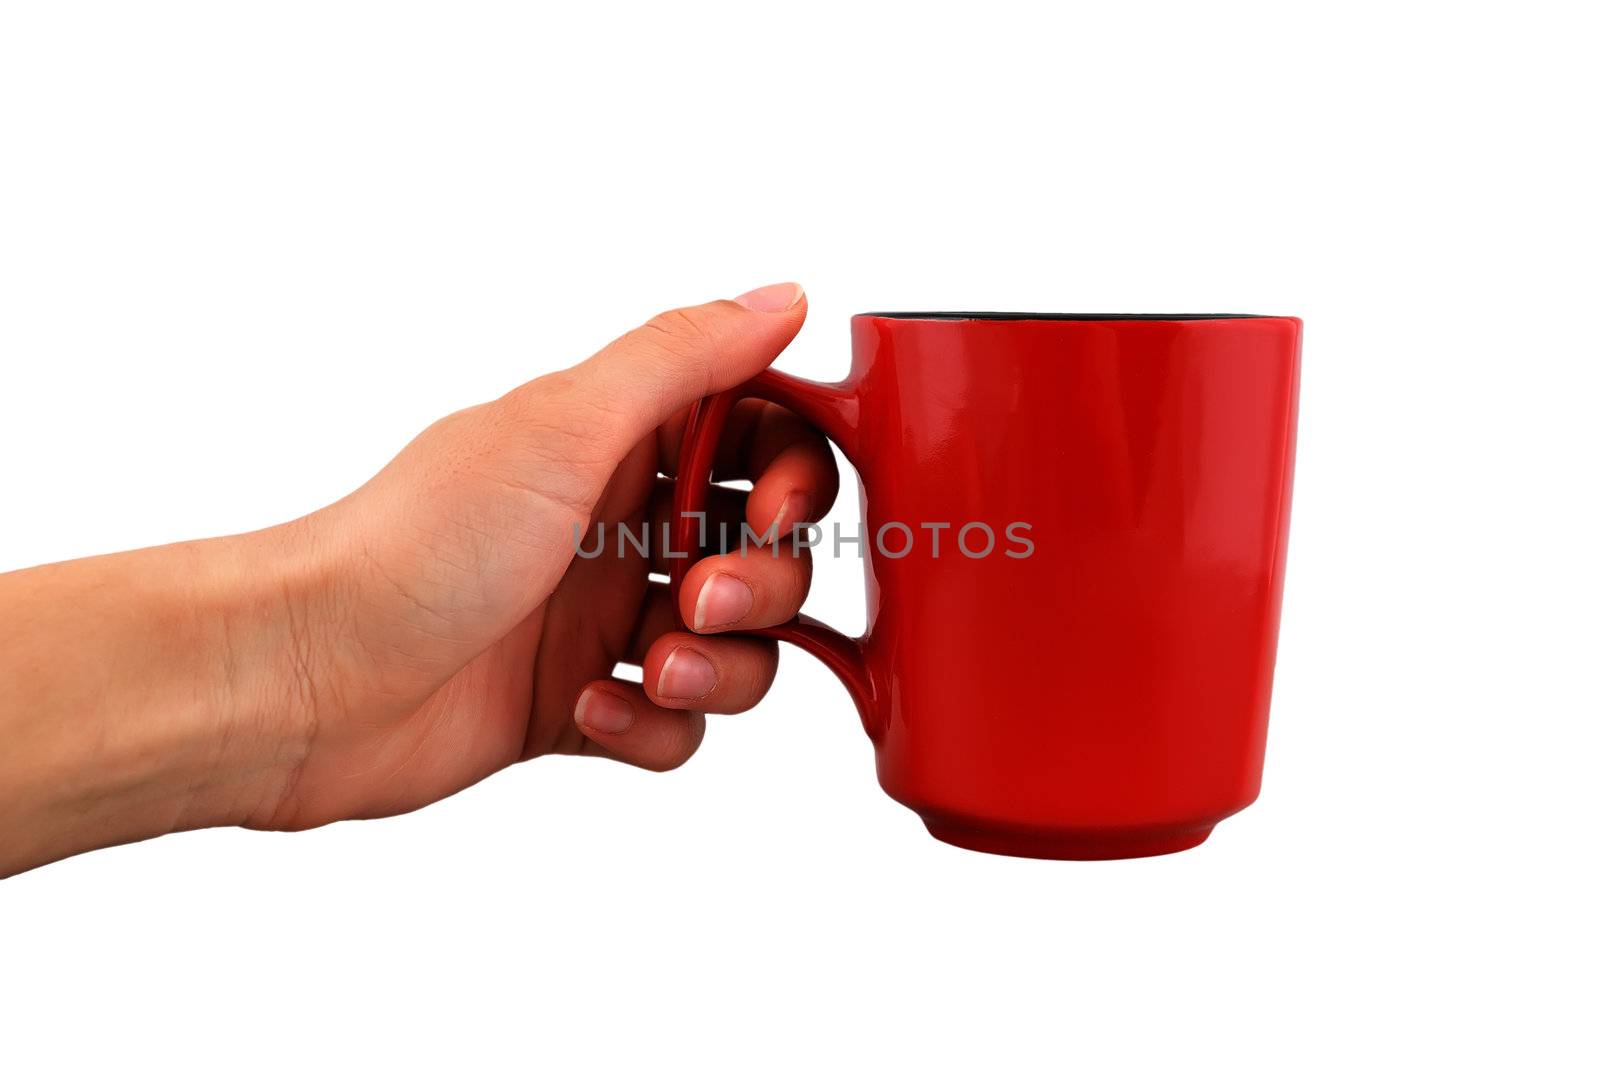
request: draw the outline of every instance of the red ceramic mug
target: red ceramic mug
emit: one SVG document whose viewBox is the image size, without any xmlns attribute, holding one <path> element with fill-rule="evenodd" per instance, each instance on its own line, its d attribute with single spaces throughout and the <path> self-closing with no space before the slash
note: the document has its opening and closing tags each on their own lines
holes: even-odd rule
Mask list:
<svg viewBox="0 0 1600 1070">
<path fill-rule="evenodd" d="M 883 313 L 853 317 L 853 367 L 843 382 L 823 385 L 773 371 L 697 405 L 688 421 L 676 494 L 675 546 L 695 546 L 717 437 L 733 402 L 747 395 L 771 400 L 805 417 L 836 442 L 861 477 L 868 612 L 867 633 L 852 639 L 806 617 L 759 633 L 794 643 L 822 659 L 842 679 L 876 748 L 879 783 L 944 841 L 982 851 L 1060 859 L 1123 858 L 1178 851 L 1204 842 L 1216 823 L 1251 803 L 1259 792 L 1283 582 L 1297 403 L 1300 321 L 1282 317 Z M 692 560 L 673 561 L 674 593 Z"/>
</svg>

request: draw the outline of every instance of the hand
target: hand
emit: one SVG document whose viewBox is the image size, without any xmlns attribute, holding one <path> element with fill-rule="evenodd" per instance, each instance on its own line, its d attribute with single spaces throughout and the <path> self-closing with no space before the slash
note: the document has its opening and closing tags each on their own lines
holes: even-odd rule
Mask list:
<svg viewBox="0 0 1600 1070">
<path fill-rule="evenodd" d="M 752 707 L 774 680 L 776 645 L 751 638 L 708 638 L 678 631 L 665 585 L 649 581 L 670 511 L 673 469 L 688 403 L 751 378 L 785 347 L 804 321 L 805 303 L 799 287 L 780 284 L 741 298 L 662 314 L 573 369 L 533 381 L 493 403 L 451 415 L 427 430 L 368 485 L 308 521 L 310 542 L 329 548 L 323 583 L 302 613 L 307 755 L 277 806 L 253 822 L 275 828 L 406 811 L 452 793 L 519 759 L 550 753 L 593 753 L 660 770 L 678 766 L 696 750 L 705 729 L 702 711 L 733 713 Z M 722 494 L 721 515 L 763 531 L 781 514 L 785 531 L 829 507 L 838 487 L 831 452 L 816 432 L 767 402 L 745 402 L 725 443 L 722 478 L 753 478 L 753 492 Z M 809 583 L 810 560 L 785 554 L 704 559 L 694 567 L 682 593 L 682 615 L 705 633 L 775 624 L 796 614 Z M 618 557 L 618 525 L 641 531 L 648 524 L 654 564 L 631 547 Z M 605 551 L 591 560 L 575 559 L 576 534 L 605 526 Z M 618 661 L 644 665 L 644 686 L 608 679 Z"/>
<path fill-rule="evenodd" d="M 516 761 L 547 753 L 594 754 L 664 771 L 688 759 L 704 735 L 704 715 L 750 709 L 773 681 L 778 654 L 770 641 L 715 633 L 774 625 L 797 613 L 810 579 L 808 557 L 763 553 L 707 558 L 690 570 L 679 607 L 698 635 L 678 630 L 666 586 L 648 578 L 659 571 L 678 445 L 689 403 L 749 379 L 771 362 L 801 328 L 806 306 L 800 287 L 786 284 L 656 317 L 575 367 L 528 383 L 495 401 L 453 414 L 427 429 L 369 483 L 323 511 L 265 532 L 0 576 L 0 603 L 61 604 L 64 589 L 115 590 L 118 605 L 183 581 L 190 612 L 143 614 L 148 621 L 195 618 L 178 643 L 156 631 L 107 637 L 118 658 L 168 682 L 146 686 L 172 714 L 161 736 L 173 761 L 119 776 L 58 763 L 55 776 L 13 777 L 13 794 L 61 796 L 72 779 L 129 785 L 117 798 L 165 799 L 154 821 L 127 817 L 99 837 L 81 830 L 33 851 L 55 857 L 73 850 L 206 823 L 289 829 L 408 811 L 453 793 Z M 785 533 L 827 511 L 837 491 L 837 474 L 826 441 L 791 414 L 763 401 L 737 405 L 717 459 L 718 479 L 753 479 L 749 494 L 717 488 L 709 519 Z M 630 546 L 617 555 L 619 525 L 641 534 L 648 523 L 653 562 Z M 80 713 L 129 725 L 145 715 L 124 703 Z M 603 525 L 606 551 L 590 560 L 576 556 L 578 534 L 596 540 Z M 644 686 L 610 678 L 619 661 L 643 665 Z M 36 650 L 31 667 L 49 676 L 50 655 Z M 56 627 L 43 609 L 29 632 Z M 6 731 L 7 692 L 0 689 L 0 733 Z M 123 685 L 113 680 L 89 689 L 100 695 Z M 186 655 L 160 658 L 169 645 Z"/>
</svg>

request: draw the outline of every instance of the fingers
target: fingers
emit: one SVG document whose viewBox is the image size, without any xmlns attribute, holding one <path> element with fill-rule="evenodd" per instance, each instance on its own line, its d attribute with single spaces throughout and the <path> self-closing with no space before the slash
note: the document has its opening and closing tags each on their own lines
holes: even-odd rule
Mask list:
<svg viewBox="0 0 1600 1070">
<path fill-rule="evenodd" d="M 616 459 L 691 402 L 746 381 L 770 364 L 794 337 L 805 319 L 806 303 L 799 284 L 785 283 L 756 289 L 732 301 L 718 301 L 663 313 L 623 336 L 571 370 L 534 381 L 501 399 L 511 406 L 528 408 L 542 420 L 553 403 L 568 410 L 566 446 L 580 460 Z"/>
<path fill-rule="evenodd" d="M 651 770 L 666 771 L 683 764 L 698 748 L 705 732 L 704 712 L 737 713 L 753 707 L 771 686 L 777 668 L 777 644 L 759 639 L 735 637 L 713 639 L 677 632 L 660 637 L 645 656 L 644 686 L 615 679 L 591 683 L 578 695 L 573 721 L 598 754 Z"/>
<path fill-rule="evenodd" d="M 743 525 L 747 523 L 747 492 L 713 485 L 710 489 L 704 511 L 705 515 L 695 534 L 701 537 L 701 545 L 710 552 L 718 553 L 739 547 Z M 671 556 L 678 556 L 684 548 L 670 543 L 672 521 L 676 515 L 673 505 L 674 481 L 662 478 L 658 480 L 652 493 L 647 520 L 652 571 L 664 574 L 671 570 Z"/>
<path fill-rule="evenodd" d="M 778 453 L 794 443 L 808 438 L 825 447 L 826 439 L 813 427 L 794 413 L 775 403 L 756 398 L 742 398 L 730 410 L 714 456 L 714 479 L 723 480 L 747 478 L 754 479 Z M 663 475 L 676 475 L 687 412 L 686 408 L 658 427 L 658 454 Z"/>
<path fill-rule="evenodd" d="M 638 626 L 629 647 L 621 659 L 626 664 L 643 666 L 651 647 L 661 638 L 679 627 L 668 584 L 651 581 L 640 613 Z"/>
<path fill-rule="evenodd" d="M 639 685 L 621 681 L 608 680 L 590 684 L 579 694 L 573 716 L 579 729 L 599 753 L 649 770 L 664 771 L 676 768 L 692 756 L 703 738 L 705 725 L 703 714 L 659 707 L 650 702 Z"/>
<path fill-rule="evenodd" d="M 764 534 L 773 530 L 778 538 L 787 537 L 798 525 L 825 515 L 831 507 L 838 491 L 839 479 L 833 456 L 823 439 L 813 432 L 792 442 L 768 462 L 755 480 L 746 505 L 747 518 L 753 530 Z"/>
<path fill-rule="evenodd" d="M 702 547 L 722 554 L 739 548 L 743 526 L 765 541 L 770 539 L 775 527 L 779 538 L 787 536 L 800 524 L 825 516 L 837 495 L 840 477 L 826 441 L 798 421 L 790 428 L 772 424 L 768 434 L 757 434 L 767 442 L 746 450 L 744 465 L 751 458 L 758 467 L 733 469 L 756 477 L 752 491 L 745 492 L 714 485 L 710 489 L 700 530 Z M 603 545 L 595 546 L 602 534 L 592 531 L 583 548 L 586 552 L 626 556 L 637 551 L 641 544 L 648 550 L 653 571 L 666 573 L 670 566 L 669 550 L 675 553 L 683 548 L 670 546 L 667 535 L 675 515 L 673 504 L 675 481 L 663 478 L 655 480 L 643 530 L 636 524 L 631 526 L 631 542 L 614 531 Z M 777 407 L 767 406 L 772 411 L 793 418 Z M 614 529 L 617 520 L 606 522 Z"/>
<path fill-rule="evenodd" d="M 675 769 L 692 755 L 704 735 L 704 712 L 737 713 L 753 707 L 771 687 L 777 670 L 777 644 L 755 637 L 694 634 L 676 630 L 669 588 L 652 583 L 628 657 L 643 665 L 643 685 L 613 680 L 591 683 L 580 694 L 573 714 L 577 727 L 598 753 L 651 770 Z M 688 572 L 679 607 L 698 632 L 759 628 L 783 622 L 797 613 L 811 579 L 809 554 L 788 540 L 774 544 L 777 557 L 767 548 L 702 560 Z"/>
<path fill-rule="evenodd" d="M 664 584 L 652 584 L 641 613 L 641 626 L 623 660 L 643 667 L 644 688 L 652 701 L 664 707 L 719 713 L 737 713 L 750 709 L 763 698 L 775 679 L 778 657 L 776 643 L 756 637 L 733 636 L 705 637 L 680 630 L 673 612 L 669 588 Z"/>
<path fill-rule="evenodd" d="M 745 399 L 736 406 L 719 444 L 714 475 L 715 479 L 750 478 L 755 482 L 748 494 L 712 485 L 701 530 L 703 546 L 724 553 L 740 544 L 741 524 L 765 539 L 787 537 L 798 525 L 826 515 L 838 493 L 839 473 L 826 439 L 788 410 L 758 399 Z M 653 535 L 667 530 L 676 516 L 673 508 L 674 480 L 657 480 L 648 515 L 648 529 Z M 672 452 L 661 456 L 661 469 L 669 474 L 676 470 L 676 437 L 661 442 L 662 450 L 672 441 Z M 665 539 L 652 540 L 653 567 L 666 572 Z"/>
<path fill-rule="evenodd" d="M 664 707 L 719 713 L 739 713 L 752 708 L 764 697 L 774 681 L 779 658 L 776 642 L 752 637 L 707 638 L 679 631 L 663 636 L 649 649 L 643 668 L 644 687 L 654 702 Z"/>
<path fill-rule="evenodd" d="M 748 630 L 773 626 L 791 619 L 799 610 L 809 586 L 811 575 L 810 551 L 796 547 L 790 539 L 764 547 L 747 547 L 743 552 L 704 559 L 689 569 L 679 596 L 678 610 L 696 633 L 709 634 L 731 630 Z"/>
<path fill-rule="evenodd" d="M 779 536 L 786 535 L 794 525 L 826 514 L 836 497 L 839 483 L 838 471 L 826 438 L 792 412 L 768 402 L 748 398 L 735 407 L 732 415 L 744 418 L 725 429 L 715 464 L 714 479 L 748 478 L 754 481 L 746 516 L 754 530 L 765 531 L 776 521 L 780 522 Z"/>
</svg>

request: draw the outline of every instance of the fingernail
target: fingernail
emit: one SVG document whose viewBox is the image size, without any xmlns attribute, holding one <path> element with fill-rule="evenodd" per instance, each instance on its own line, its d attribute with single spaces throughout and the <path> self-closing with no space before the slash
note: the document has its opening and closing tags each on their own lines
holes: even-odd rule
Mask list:
<svg viewBox="0 0 1600 1070">
<path fill-rule="evenodd" d="M 579 725 L 602 733 L 619 734 L 630 728 L 634 718 L 632 707 L 624 700 L 612 693 L 601 689 L 588 689 L 581 694 L 576 705 L 574 716 Z"/>
<path fill-rule="evenodd" d="M 753 592 L 743 581 L 724 573 L 714 573 L 702 587 L 695 605 L 693 625 L 695 631 L 732 625 L 745 618 L 753 606 Z"/>
<path fill-rule="evenodd" d="M 709 693 L 715 686 L 717 681 L 714 667 L 708 659 L 696 651 L 679 646 L 669 654 L 661 669 L 657 683 L 657 693 L 664 698 L 686 700 L 699 698 Z"/>
<path fill-rule="evenodd" d="M 791 523 L 798 525 L 808 520 L 812 502 L 811 496 L 804 492 L 795 491 L 786 495 L 774 519 L 773 526 L 780 537 L 785 534 L 784 524 Z"/>
<path fill-rule="evenodd" d="M 752 290 L 734 299 L 735 303 L 754 311 L 768 313 L 784 312 L 798 304 L 804 293 L 803 289 L 798 283 L 779 283 L 765 286 Z"/>
</svg>

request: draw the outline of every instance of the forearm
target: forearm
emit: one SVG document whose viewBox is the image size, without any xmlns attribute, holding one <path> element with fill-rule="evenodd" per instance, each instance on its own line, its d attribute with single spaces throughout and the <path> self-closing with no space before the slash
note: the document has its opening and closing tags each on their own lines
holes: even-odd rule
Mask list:
<svg viewBox="0 0 1600 1070">
<path fill-rule="evenodd" d="M 256 533 L 60 564 L 0 576 L 0 876 L 85 850 L 188 828 L 229 824 L 288 829 L 406 812 L 456 792 L 517 761 L 543 753 L 595 753 L 656 770 L 676 767 L 697 747 L 707 711 L 748 710 L 771 683 L 776 653 L 747 639 L 684 635 L 672 626 L 703 597 L 713 561 L 685 583 L 676 610 L 648 582 L 646 561 L 620 555 L 574 561 L 574 535 L 592 522 L 629 526 L 650 515 L 664 461 L 660 444 L 678 439 L 687 405 L 756 376 L 796 334 L 806 311 L 800 287 L 784 283 L 657 317 L 580 364 L 435 422 L 359 490 L 301 521 Z M 817 434 L 775 409 L 750 410 L 734 470 L 758 480 L 741 514 L 760 496 L 774 525 L 792 499 L 825 506 L 834 493 L 831 453 Z M 809 570 L 796 558 L 792 570 L 752 570 L 743 609 L 705 624 L 709 630 L 760 629 L 791 619 L 803 598 Z M 610 678 L 619 655 L 654 666 L 648 687 Z"/>
<path fill-rule="evenodd" d="M 276 804 L 304 757 L 309 735 L 294 652 L 296 607 L 302 585 L 293 529 L 275 529 L 236 537 L 181 544 L 51 565 L 0 576 L 0 876 L 85 850 L 183 829 L 251 821 Z"/>
</svg>

